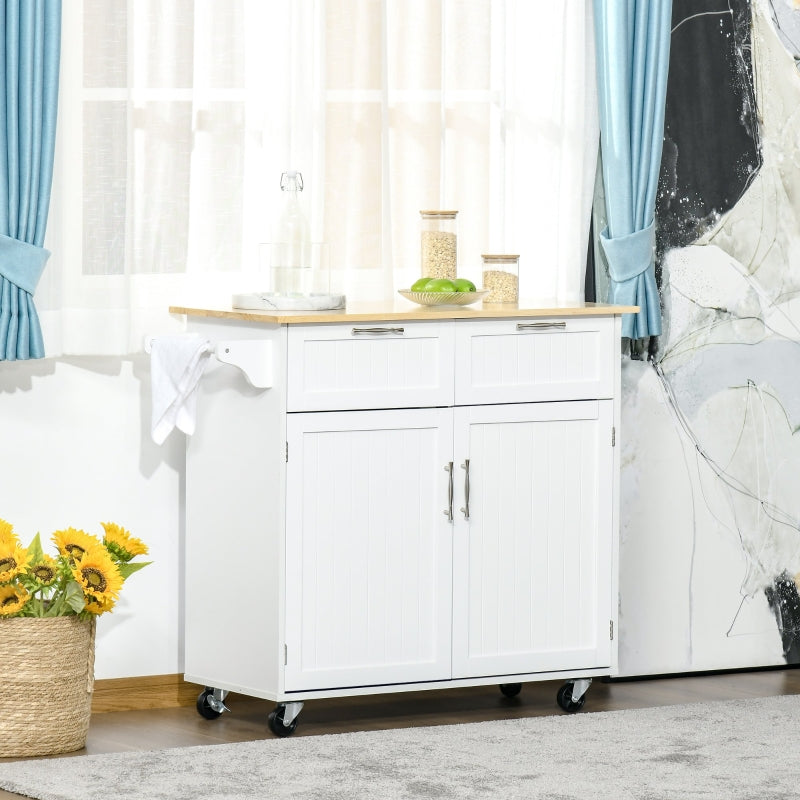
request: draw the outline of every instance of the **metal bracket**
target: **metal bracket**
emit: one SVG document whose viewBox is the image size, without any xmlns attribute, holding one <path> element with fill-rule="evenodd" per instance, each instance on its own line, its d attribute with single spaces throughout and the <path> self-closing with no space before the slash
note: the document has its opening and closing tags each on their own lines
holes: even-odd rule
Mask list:
<svg viewBox="0 0 800 800">
<path fill-rule="evenodd" d="M 299 701 L 285 703 L 285 709 L 283 717 L 283 722 L 284 726 L 289 726 L 299 714 L 303 707 L 304 703 Z"/>
<path fill-rule="evenodd" d="M 578 703 L 585 694 L 592 683 L 592 678 L 583 678 L 581 679 L 575 679 L 573 684 L 572 697 L 573 702 Z"/>
<path fill-rule="evenodd" d="M 216 688 L 214 688 L 213 693 L 207 696 L 207 703 L 210 708 L 217 713 L 230 712 L 230 709 L 225 705 L 224 701 L 229 691 Z"/>
</svg>

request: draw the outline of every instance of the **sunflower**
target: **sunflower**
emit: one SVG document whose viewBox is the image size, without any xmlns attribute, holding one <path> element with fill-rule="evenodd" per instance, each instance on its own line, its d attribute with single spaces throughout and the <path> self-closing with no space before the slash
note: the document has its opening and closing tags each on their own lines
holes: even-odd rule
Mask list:
<svg viewBox="0 0 800 800">
<path fill-rule="evenodd" d="M 100 543 L 96 537 L 86 533 L 82 530 L 77 530 L 72 527 L 54 532 L 52 539 L 61 555 L 68 557 L 72 563 L 78 560 L 88 551 L 97 547 Z"/>
<path fill-rule="evenodd" d="M 0 518 L 0 544 L 5 543 L 18 544 L 19 540 L 13 530 L 12 524 Z"/>
<path fill-rule="evenodd" d="M 85 610 L 95 615 L 99 615 L 112 610 L 114 606 L 114 600 L 110 598 L 96 598 L 91 595 L 86 595 L 86 603 Z"/>
<path fill-rule="evenodd" d="M 44 587 L 52 585 L 58 577 L 58 565 L 56 561 L 46 554 L 42 554 L 41 559 L 34 564 L 28 566 L 27 573 L 36 583 L 40 587 Z"/>
<path fill-rule="evenodd" d="M 28 558 L 28 554 L 26 549 L 22 548 L 18 542 L 0 541 L 0 584 L 8 583 L 17 575 L 21 573 L 25 570 Z"/>
<path fill-rule="evenodd" d="M 123 583 L 123 579 L 117 566 L 106 549 L 101 546 L 96 546 L 86 551 L 72 567 L 72 573 L 86 595 L 90 595 L 96 602 L 109 601 L 115 601 Z"/>
<path fill-rule="evenodd" d="M 14 615 L 21 611 L 29 599 L 30 595 L 23 587 L 8 585 L 6 586 L 0 586 L 0 617 L 6 617 Z"/>
<path fill-rule="evenodd" d="M 103 543 L 113 555 L 123 562 L 127 562 L 138 555 L 144 555 L 148 553 L 148 547 L 139 539 L 130 535 L 129 531 L 114 523 L 109 522 L 101 524 L 105 532 Z"/>
</svg>

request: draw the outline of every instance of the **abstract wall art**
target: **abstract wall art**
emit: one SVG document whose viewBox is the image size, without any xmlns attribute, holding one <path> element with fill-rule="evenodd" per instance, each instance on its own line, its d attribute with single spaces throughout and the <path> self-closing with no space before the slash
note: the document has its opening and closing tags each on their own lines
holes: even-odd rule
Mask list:
<svg viewBox="0 0 800 800">
<path fill-rule="evenodd" d="M 800 0 L 674 0 L 664 143 L 657 210 L 657 271 L 665 329 L 649 359 L 623 360 L 620 611 L 620 671 L 624 676 L 800 663 L 800 221 Z"/>
</svg>

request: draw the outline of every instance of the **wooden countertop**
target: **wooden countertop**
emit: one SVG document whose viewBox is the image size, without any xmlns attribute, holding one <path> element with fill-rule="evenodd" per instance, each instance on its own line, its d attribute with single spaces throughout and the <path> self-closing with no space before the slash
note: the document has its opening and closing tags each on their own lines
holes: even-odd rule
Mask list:
<svg viewBox="0 0 800 800">
<path fill-rule="evenodd" d="M 384 320 L 415 320 L 538 317 L 556 317 L 610 316 L 638 312 L 638 306 L 621 306 L 597 303 L 581 302 L 546 305 L 525 302 L 496 304 L 478 303 L 473 306 L 452 306 L 442 307 L 422 306 L 399 298 L 393 301 L 379 301 L 359 303 L 348 303 L 345 309 L 321 311 L 266 311 L 238 309 L 230 307 L 196 307 L 176 305 L 168 307 L 171 313 L 200 317 L 278 324 L 294 324 L 379 321 Z"/>
</svg>

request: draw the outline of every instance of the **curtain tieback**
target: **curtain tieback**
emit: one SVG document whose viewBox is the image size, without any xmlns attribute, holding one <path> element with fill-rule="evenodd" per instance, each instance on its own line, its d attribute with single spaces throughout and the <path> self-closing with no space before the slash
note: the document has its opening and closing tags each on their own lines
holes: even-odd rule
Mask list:
<svg viewBox="0 0 800 800">
<path fill-rule="evenodd" d="M 33 295 L 50 254 L 50 250 L 21 241 L 0 233 L 0 275 L 29 294 Z"/>
<path fill-rule="evenodd" d="M 644 272 L 653 262 L 655 243 L 655 219 L 647 228 L 621 237 L 609 238 L 607 228 L 601 233 L 600 241 L 608 263 L 610 277 L 616 282 L 623 282 L 631 279 Z"/>
</svg>

